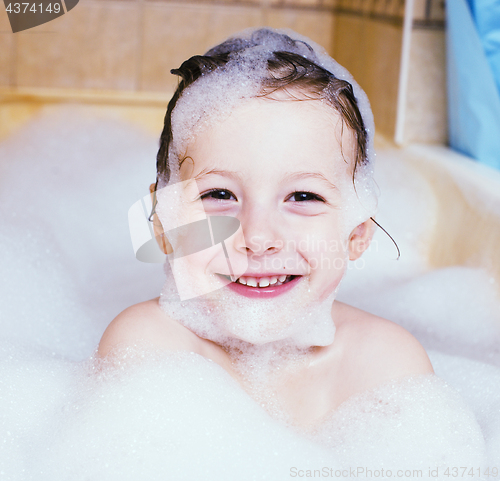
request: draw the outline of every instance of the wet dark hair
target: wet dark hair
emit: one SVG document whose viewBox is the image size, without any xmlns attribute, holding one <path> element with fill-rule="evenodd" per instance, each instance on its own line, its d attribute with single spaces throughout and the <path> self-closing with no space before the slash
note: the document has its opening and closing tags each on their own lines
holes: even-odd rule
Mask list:
<svg viewBox="0 0 500 481">
<path fill-rule="evenodd" d="M 293 39 L 286 35 L 266 29 L 256 30 L 248 39 L 238 38 L 230 39 L 215 47 L 202 56 L 194 56 L 187 60 L 177 69 L 170 72 L 181 77 L 178 86 L 168 105 L 157 158 L 157 185 L 160 178 L 166 183 L 170 180 L 170 167 L 168 161 L 169 149 L 173 138 L 172 125 L 172 113 L 183 91 L 203 76 L 222 68 L 240 52 L 265 43 L 268 39 L 272 39 L 273 43 L 283 49 L 272 52 L 267 61 L 267 77 L 262 79 L 260 97 L 271 97 L 274 92 L 285 91 L 292 100 L 324 100 L 336 110 L 355 136 L 356 144 L 356 152 L 353 170 L 353 182 L 358 165 L 367 163 L 367 133 L 351 83 L 337 78 L 333 74 L 316 63 L 316 57 L 312 49 L 307 43 Z"/>
</svg>

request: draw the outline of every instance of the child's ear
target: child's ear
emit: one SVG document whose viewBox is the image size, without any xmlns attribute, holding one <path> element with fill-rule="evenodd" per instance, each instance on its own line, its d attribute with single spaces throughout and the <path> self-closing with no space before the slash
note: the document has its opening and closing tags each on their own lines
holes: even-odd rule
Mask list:
<svg viewBox="0 0 500 481">
<path fill-rule="evenodd" d="M 167 255 L 173 252 L 172 247 L 168 240 L 165 236 L 164 232 L 163 227 L 156 213 L 154 213 L 152 217 L 153 224 L 155 237 L 158 244 L 163 253 Z M 156 184 L 152 183 L 149 188 L 152 201 L 152 205 L 155 206 L 156 201 L 155 196 L 155 190 Z"/>
<path fill-rule="evenodd" d="M 354 260 L 358 259 L 369 246 L 375 230 L 375 225 L 371 218 L 360 224 L 351 232 L 349 240 L 349 260 Z"/>
</svg>

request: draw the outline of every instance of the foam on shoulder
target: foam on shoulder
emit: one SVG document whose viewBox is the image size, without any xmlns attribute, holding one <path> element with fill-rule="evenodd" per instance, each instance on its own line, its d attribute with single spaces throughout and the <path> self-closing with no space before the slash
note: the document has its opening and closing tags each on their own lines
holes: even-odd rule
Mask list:
<svg viewBox="0 0 500 481">
<path fill-rule="evenodd" d="M 317 432 L 316 439 L 340 457 L 344 466 L 359 465 L 368 466 L 372 469 L 411 470 L 421 470 L 427 475 L 429 468 L 438 468 L 443 476 L 446 468 L 454 466 L 484 467 L 486 463 L 486 450 L 483 436 L 473 413 L 455 389 L 434 374 L 405 377 L 386 383 L 376 388 L 352 397 L 341 405 Z"/>
</svg>

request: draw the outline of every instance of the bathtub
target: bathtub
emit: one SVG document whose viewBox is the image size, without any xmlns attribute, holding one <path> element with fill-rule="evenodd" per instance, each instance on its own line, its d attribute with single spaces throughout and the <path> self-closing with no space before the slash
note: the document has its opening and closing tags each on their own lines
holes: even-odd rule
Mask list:
<svg viewBox="0 0 500 481">
<path fill-rule="evenodd" d="M 256 407 L 234 389 L 229 379 L 222 380 L 230 402 L 227 406 L 208 387 L 221 379 L 198 359 L 184 358 L 157 361 L 163 371 L 134 371 L 131 382 L 118 375 L 91 381 L 94 365 L 88 362 L 107 324 L 125 307 L 158 295 L 164 276 L 161 265 L 139 263 L 134 257 L 127 224 L 127 209 L 148 191 L 149 184 L 155 180 L 155 154 L 169 97 L 164 95 L 5 89 L 0 90 L 0 172 L 2 272 L 0 379 L 3 383 L 0 405 L 4 426 L 1 432 L 0 472 L 8 479 L 54 479 L 54 472 L 62 479 L 137 479 L 138 472 L 150 479 L 164 479 L 165 456 L 164 419 L 156 415 L 164 401 L 189 418 L 194 409 L 231 431 L 233 468 L 218 469 L 214 460 L 225 459 L 221 453 L 207 450 L 199 430 L 169 424 L 173 434 L 169 442 L 170 479 L 193 479 L 193 471 L 207 479 L 286 479 L 298 477 L 304 466 L 324 466 L 324 451 L 266 421 Z M 427 350 L 437 374 L 458 392 L 480 425 L 487 457 L 480 469 L 497 468 L 487 479 L 497 479 L 500 466 L 500 291 L 500 174 L 441 146 L 411 145 L 400 149 L 381 137 L 376 138 L 378 182 L 381 193 L 377 221 L 392 235 L 401 253 L 400 259 L 392 240 L 379 228 L 362 264 L 351 266 L 338 298 L 400 323 L 414 334 Z M 168 383 L 170 390 L 186 381 L 175 372 L 179 365 L 186 367 L 185 379 L 206 383 L 208 391 L 174 399 L 151 394 L 152 385 Z M 230 404 L 244 406 L 251 422 L 230 418 Z M 242 431 L 261 440 L 257 443 L 246 443 L 239 438 Z M 192 461 L 177 462 L 186 449 L 193 450 Z M 96 442 L 115 430 L 115 441 Z M 131 432 L 149 436 L 147 447 Z M 258 428 L 259 423 L 266 424 L 266 442 Z"/>
</svg>

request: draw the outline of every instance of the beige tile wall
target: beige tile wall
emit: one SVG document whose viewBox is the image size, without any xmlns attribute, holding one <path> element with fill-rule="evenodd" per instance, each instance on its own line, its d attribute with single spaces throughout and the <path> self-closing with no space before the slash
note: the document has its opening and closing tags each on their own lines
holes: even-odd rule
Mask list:
<svg viewBox="0 0 500 481">
<path fill-rule="evenodd" d="M 445 0 L 414 0 L 414 4 L 413 15 L 414 24 L 418 25 L 422 23 L 432 23 L 436 25 L 440 22 L 444 22 L 445 18 Z"/>
<path fill-rule="evenodd" d="M 403 135 L 403 143 L 407 144 L 417 142 L 447 144 L 447 107 L 446 74 L 445 15 L 445 2 L 441 0 L 415 0 L 414 6 L 409 65 L 409 72 Z"/>
<path fill-rule="evenodd" d="M 331 54 L 333 53 L 334 31 L 334 13 L 331 11 L 324 11 L 289 9 L 268 9 L 264 11 L 263 24 L 274 28 L 290 28 L 308 37 L 325 48 Z"/>
<path fill-rule="evenodd" d="M 394 135 L 396 120 L 396 112 L 399 78 L 399 69 L 401 52 L 402 26 L 395 23 L 380 21 L 370 17 L 346 14 L 337 15 L 335 27 L 334 57 L 349 70 L 369 97 L 374 114 L 377 131 L 390 138 Z"/>
<path fill-rule="evenodd" d="M 131 2 L 124 1 L 103 4 L 98 2 L 83 2 L 67 14 L 39 27 L 15 34 L 16 38 L 15 85 L 23 87 L 114 89 L 130 90 L 136 88 L 136 70 L 138 59 L 138 43 L 140 20 L 137 5 Z"/>
<path fill-rule="evenodd" d="M 249 27 L 259 26 L 262 22 L 262 12 L 260 8 L 237 6 L 206 5 L 153 4 L 144 6 L 144 21 L 140 89 L 155 91 L 161 91 L 176 85 L 178 78 L 169 73 L 171 69 L 179 67 L 183 61 L 195 54 L 203 54 L 207 49 L 223 40 L 230 34 Z"/>
<path fill-rule="evenodd" d="M 194 54 L 200 54 L 229 35 L 245 28 L 263 25 L 292 28 L 330 49 L 332 44 L 333 20 L 332 7 L 323 5 L 323 0 L 197 0 L 181 2 L 165 0 L 81 0 L 76 8 L 55 20 L 26 31 L 12 34 L 5 10 L 0 7 L 0 86 L 118 90 L 168 91 L 177 81 L 170 73 L 170 69 L 178 67 L 182 61 Z"/>
<path fill-rule="evenodd" d="M 390 139 L 394 138 L 395 128 L 397 120 L 397 105 L 402 37 L 403 32 L 402 27 L 404 2 L 393 0 L 374 2 L 367 0 L 339 0 L 335 26 L 334 55 L 338 61 L 347 67 L 367 93 L 373 108 L 377 131 L 383 134 Z M 409 77 L 404 116 L 403 143 L 412 143 L 417 142 L 446 144 L 447 140 L 446 85 L 446 58 L 444 21 L 445 13 L 443 0 L 415 0 L 409 64 Z"/>
<path fill-rule="evenodd" d="M 10 24 L 5 10 L 1 4 L 0 6 L 0 85 L 9 86 L 13 83 L 13 66 L 14 62 L 13 58 L 15 45 L 14 42 L 14 36 L 11 31 Z"/>
<path fill-rule="evenodd" d="M 410 56 L 410 63 L 404 132 L 404 143 L 422 142 L 443 144 L 447 143 L 447 107 L 446 84 L 446 62 L 445 31 L 437 30 L 413 29 L 412 34 Z"/>
<path fill-rule="evenodd" d="M 227 36 L 244 28 L 265 25 L 278 28 L 291 28 L 321 44 L 342 64 L 346 66 L 366 91 L 371 101 L 378 131 L 392 139 L 395 130 L 404 0 L 232 0 L 80 0 L 79 5 L 67 14 L 51 22 L 24 32 L 12 34 L 5 10 L 0 7 L 0 86 L 10 86 L 61 89 L 89 89 L 163 92 L 170 91 L 178 79 L 169 72 L 191 55 L 201 53 Z M 427 30 L 424 22 L 442 23 L 443 13 L 441 0 L 415 0 L 416 28 L 413 35 L 409 91 L 406 108 L 405 142 L 420 141 L 444 142 L 446 134 L 444 67 L 444 34 L 442 29 Z"/>
<path fill-rule="evenodd" d="M 235 5 L 230 7 L 218 5 L 172 4 L 161 5 L 155 4 L 144 7 L 144 26 L 140 88 L 149 91 L 162 91 L 175 85 L 178 79 L 170 73 L 170 69 L 176 68 L 185 60 L 195 54 L 201 54 L 212 46 L 222 41 L 230 35 L 246 28 L 264 25 L 276 28 L 291 28 L 328 47 L 332 45 L 333 17 L 332 12 L 289 9 L 259 8 Z"/>
</svg>

